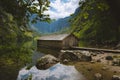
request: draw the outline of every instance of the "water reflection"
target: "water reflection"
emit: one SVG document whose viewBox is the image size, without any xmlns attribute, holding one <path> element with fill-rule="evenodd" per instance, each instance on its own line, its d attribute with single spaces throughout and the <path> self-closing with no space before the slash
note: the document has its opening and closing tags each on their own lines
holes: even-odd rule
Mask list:
<svg viewBox="0 0 120 80">
<path fill-rule="evenodd" d="M 32 75 L 32 80 L 84 80 L 84 77 L 73 67 L 75 66 L 68 66 L 58 63 L 57 64 L 53 66 L 46 70 L 38 70 L 34 65 L 30 70 L 26 70 L 24 67 L 23 69 L 19 71 L 18 79 L 16 80 L 25 80 Z"/>
<path fill-rule="evenodd" d="M 40 48 L 35 51 L 34 52 L 32 57 L 32 61 L 34 65 L 38 59 L 47 54 L 50 54 L 56 57 L 58 57 L 60 53 L 60 49 L 54 49 L 56 48 L 52 49 L 54 48 L 48 48 L 38 47 Z"/>
<path fill-rule="evenodd" d="M 19 71 L 19 76 L 18 74 L 17 80 L 85 80 L 85 78 L 81 75 L 83 74 L 81 74 L 76 70 L 74 66 L 68 66 L 58 63 L 48 69 L 44 70 L 38 70 L 36 67 L 36 66 L 31 67 L 29 70 L 26 70 L 26 67 L 25 67 Z M 50 54 L 56 56 L 57 58 L 60 52 L 60 51 L 61 50 L 57 49 L 41 48 L 36 51 L 34 53 L 32 59 L 33 57 L 33 63 L 35 64 L 38 59 L 43 56 L 47 54 Z M 31 77 L 31 79 L 27 79 L 29 78 Z"/>
<path fill-rule="evenodd" d="M 39 49 L 37 49 L 37 51 L 45 54 L 50 54 L 56 57 L 58 57 L 58 56 L 60 53 L 60 49 L 56 48 L 49 48 L 39 47 Z"/>
<path fill-rule="evenodd" d="M 32 63 L 35 64 L 36 64 L 37 60 L 43 56 L 45 55 L 45 54 L 39 51 L 34 51 L 32 58 Z"/>
</svg>

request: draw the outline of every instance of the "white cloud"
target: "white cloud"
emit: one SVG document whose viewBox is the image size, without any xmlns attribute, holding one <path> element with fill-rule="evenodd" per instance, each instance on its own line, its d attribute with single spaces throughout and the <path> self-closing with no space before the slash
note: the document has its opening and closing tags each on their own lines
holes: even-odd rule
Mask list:
<svg viewBox="0 0 120 80">
<path fill-rule="evenodd" d="M 67 2 L 63 2 L 62 0 L 54 0 L 56 1 L 51 1 L 50 5 L 51 7 L 52 9 L 53 7 L 53 10 L 49 9 L 49 11 L 46 11 L 45 14 L 49 14 L 51 19 L 57 19 L 66 17 L 75 12 L 76 9 L 79 5 L 78 4 L 80 0 L 67 0 Z"/>
</svg>

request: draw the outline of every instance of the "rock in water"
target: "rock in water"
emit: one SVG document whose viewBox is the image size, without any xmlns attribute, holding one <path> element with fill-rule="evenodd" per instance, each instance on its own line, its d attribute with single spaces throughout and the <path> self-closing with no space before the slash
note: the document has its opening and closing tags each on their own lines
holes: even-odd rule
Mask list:
<svg viewBox="0 0 120 80">
<path fill-rule="evenodd" d="M 52 66 L 59 62 L 59 60 L 55 57 L 51 55 L 47 54 L 49 55 L 46 55 L 42 57 L 39 59 L 38 60 L 36 64 L 37 69 L 43 70 L 47 69 Z"/>
</svg>

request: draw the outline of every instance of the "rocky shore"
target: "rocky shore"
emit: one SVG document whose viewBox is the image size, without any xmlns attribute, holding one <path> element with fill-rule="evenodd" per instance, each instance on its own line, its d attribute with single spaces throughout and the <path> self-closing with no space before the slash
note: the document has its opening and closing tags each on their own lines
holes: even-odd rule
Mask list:
<svg viewBox="0 0 120 80">
<path fill-rule="evenodd" d="M 61 50 L 60 54 L 56 57 L 52 55 L 49 54 L 45 55 L 37 60 L 36 64 L 35 65 L 36 69 L 39 70 L 45 71 L 50 69 L 50 70 L 59 63 L 60 63 L 59 67 L 60 66 L 64 64 L 64 66 L 60 68 L 58 68 L 60 69 L 55 71 L 58 71 L 55 75 L 60 72 L 59 71 L 59 70 L 62 71 L 63 69 L 63 73 L 65 76 L 64 72 L 63 67 L 68 66 L 66 67 L 71 66 L 75 66 L 75 69 L 78 69 L 76 70 L 82 74 L 85 78 L 79 79 L 77 80 L 120 80 L 120 54 L 109 53 L 99 52 L 82 51 L 80 50 Z M 58 67 L 57 65 L 56 69 Z M 30 70 L 32 69 L 30 68 L 29 68 Z M 55 80 L 57 80 L 56 78 Z"/>
<path fill-rule="evenodd" d="M 75 65 L 78 70 L 78 71 L 82 71 L 83 75 L 85 75 L 85 77 L 89 80 L 120 80 L 120 55 L 118 52 L 117 54 L 113 53 L 97 52 L 88 51 L 74 50 L 64 50 L 66 51 L 61 51 L 62 53 L 60 58 L 62 61 L 62 62 L 70 64 Z"/>
<path fill-rule="evenodd" d="M 29 69 L 26 67 L 20 70 L 19 73 L 17 80 L 86 80 L 86 79 L 81 73 L 77 71 L 73 65 L 65 65 L 60 63 L 58 58 L 57 58 L 53 56 L 48 54 L 49 55 L 46 55 L 42 57 L 39 59 L 38 60 L 35 66 L 30 67 Z"/>
</svg>

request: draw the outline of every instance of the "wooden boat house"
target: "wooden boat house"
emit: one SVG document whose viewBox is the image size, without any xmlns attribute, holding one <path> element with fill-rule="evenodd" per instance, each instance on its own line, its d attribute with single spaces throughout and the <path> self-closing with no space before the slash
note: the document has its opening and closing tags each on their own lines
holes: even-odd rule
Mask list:
<svg viewBox="0 0 120 80">
<path fill-rule="evenodd" d="M 37 41 L 37 46 L 38 48 L 41 47 L 56 48 L 61 49 L 69 48 L 73 46 L 78 46 L 78 38 L 72 34 L 60 34 L 58 35 L 52 35 L 44 36 L 40 37 Z"/>
</svg>

